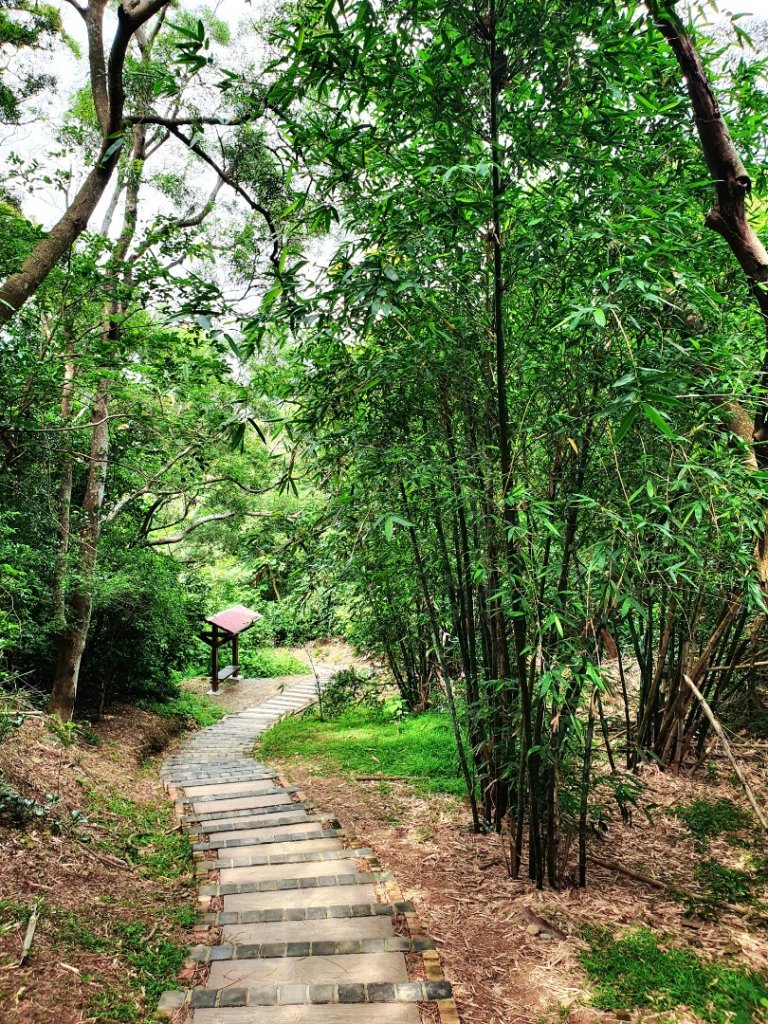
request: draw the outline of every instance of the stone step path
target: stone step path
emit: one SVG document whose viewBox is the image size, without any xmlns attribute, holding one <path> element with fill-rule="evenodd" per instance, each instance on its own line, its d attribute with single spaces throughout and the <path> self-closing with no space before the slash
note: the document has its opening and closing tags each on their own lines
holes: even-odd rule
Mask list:
<svg viewBox="0 0 768 1024">
<path fill-rule="evenodd" d="M 190 737 L 179 752 L 164 761 L 162 776 L 180 822 L 189 834 L 197 864 L 199 917 L 193 945 L 181 976 L 189 988 L 163 993 L 157 1012 L 182 1024 L 460 1024 L 449 982 L 445 981 L 434 945 L 422 929 L 412 904 L 405 901 L 393 876 L 381 870 L 373 852 L 348 833 L 329 810 L 314 807 L 296 787 L 285 784 L 278 774 L 248 755 L 256 738 L 278 721 L 311 705 L 317 698 L 317 680 L 309 678 L 256 706 L 229 716 Z M 321 670 L 321 687 L 330 672 Z"/>
</svg>

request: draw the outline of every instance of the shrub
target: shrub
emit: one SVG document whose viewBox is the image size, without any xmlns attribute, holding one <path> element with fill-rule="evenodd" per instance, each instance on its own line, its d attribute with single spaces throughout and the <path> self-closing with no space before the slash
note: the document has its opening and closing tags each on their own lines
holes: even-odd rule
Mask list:
<svg viewBox="0 0 768 1024">
<path fill-rule="evenodd" d="M 373 674 L 369 672 L 362 672 L 352 667 L 340 670 L 332 676 L 322 694 L 322 712 L 324 716 L 332 718 L 355 706 L 365 706 L 373 711 L 381 708 L 381 689 Z"/>
<path fill-rule="evenodd" d="M 186 726 L 195 726 L 203 728 L 214 724 L 225 716 L 225 711 L 218 705 L 206 697 L 187 692 L 181 692 L 175 698 L 162 702 L 141 702 L 141 706 L 147 710 L 164 717 L 178 717 Z"/>
<path fill-rule="evenodd" d="M 199 596 L 187 589 L 181 567 L 173 558 L 145 549 L 122 550 L 114 544 L 105 545 L 104 557 L 100 563 L 98 583 L 94 596 L 94 612 L 81 672 L 81 697 L 92 702 L 103 692 L 110 698 L 162 700 L 175 698 L 178 694 L 174 673 L 200 656 L 196 638 L 202 622 L 202 604 Z"/>
<path fill-rule="evenodd" d="M 298 674 L 305 675 L 311 672 L 310 667 L 289 651 L 265 647 L 258 647 L 250 634 L 246 633 L 241 640 L 239 650 L 239 657 L 242 675 L 248 678 L 271 678 Z"/>
</svg>

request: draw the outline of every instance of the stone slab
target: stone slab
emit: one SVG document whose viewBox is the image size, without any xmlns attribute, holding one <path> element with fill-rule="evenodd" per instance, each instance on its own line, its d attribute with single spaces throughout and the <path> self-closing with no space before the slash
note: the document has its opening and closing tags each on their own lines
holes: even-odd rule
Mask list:
<svg viewBox="0 0 768 1024">
<path fill-rule="evenodd" d="M 232 831 L 208 832 L 210 842 L 214 844 L 220 841 L 234 840 L 261 839 L 270 834 L 293 834 L 307 831 L 307 824 L 310 820 L 304 811 L 293 814 L 276 816 L 280 818 L 289 817 L 290 821 L 285 824 L 280 824 L 276 821 L 266 820 L 263 826 L 258 828 L 240 829 Z M 269 819 L 273 816 L 268 815 L 264 817 Z"/>
<path fill-rule="evenodd" d="M 237 912 L 287 907 L 328 906 L 373 903 L 377 902 L 375 886 L 367 884 L 361 885 L 331 886 L 296 890 L 233 894 L 224 896 L 224 911 L 233 911 Z"/>
<path fill-rule="evenodd" d="M 234 985 L 253 987 L 298 983 L 303 984 L 332 983 L 341 984 L 360 982 L 404 982 L 408 980 L 405 958 L 402 953 L 371 953 L 357 955 L 313 956 L 252 960 L 216 961 L 211 964 L 207 988 L 222 988 Z"/>
<path fill-rule="evenodd" d="M 291 855 L 306 852 L 341 849 L 345 847 L 340 839 L 318 837 L 314 839 L 309 839 L 291 842 L 269 844 L 268 849 L 263 845 L 245 846 L 230 850 L 222 851 L 221 860 L 246 858 L 251 856 L 276 855 L 287 854 Z"/>
<path fill-rule="evenodd" d="M 195 1010 L 193 1016 L 193 1024 L 420 1024 L 419 1010 L 415 1004 L 394 1004 L 379 1003 L 363 1005 L 327 1005 L 261 1006 Z"/>
<path fill-rule="evenodd" d="M 292 802 L 290 793 L 284 792 L 280 794 L 257 795 L 238 797 L 226 800 L 206 801 L 193 801 L 193 810 L 198 813 L 217 812 L 272 806 L 281 806 Z"/>
<path fill-rule="evenodd" d="M 300 878 L 312 878 L 322 875 L 353 873 L 356 871 L 355 858 L 323 862 L 289 863 L 270 865 L 233 868 L 222 868 L 220 874 L 220 884 L 227 884 L 232 883 L 237 884 L 252 881 L 259 881 L 271 879 Z"/>
<path fill-rule="evenodd" d="M 254 925 L 224 925 L 222 931 L 223 942 L 236 943 L 255 943 L 313 941 L 341 941 L 353 939 L 382 938 L 393 937 L 395 933 L 391 917 L 368 917 L 364 918 L 329 919 L 304 921 L 271 922 Z"/>
<path fill-rule="evenodd" d="M 254 786 L 259 785 L 263 782 L 266 788 L 274 788 L 274 780 L 270 778 L 265 780 L 259 779 L 228 782 L 224 781 L 212 781 L 206 784 L 197 783 L 184 787 L 184 795 L 188 798 L 200 798 L 212 793 L 221 794 L 225 793 L 234 795 L 240 793 L 249 792 Z"/>
</svg>

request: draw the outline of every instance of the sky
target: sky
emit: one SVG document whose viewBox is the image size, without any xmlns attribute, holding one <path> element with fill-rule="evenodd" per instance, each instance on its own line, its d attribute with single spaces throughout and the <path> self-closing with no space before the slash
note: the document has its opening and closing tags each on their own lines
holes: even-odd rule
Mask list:
<svg viewBox="0 0 768 1024">
<path fill-rule="evenodd" d="M 44 59 L 49 71 L 57 78 L 57 87 L 53 95 L 46 93 L 40 109 L 28 124 L 6 131 L 0 137 L 0 161 L 7 165 L 8 153 L 15 152 L 26 161 L 34 157 L 45 165 L 49 158 L 45 155 L 55 147 L 54 131 L 74 91 L 88 81 L 85 61 L 76 62 L 70 51 L 62 46 L 53 54 L 46 54 Z M 24 212 L 47 229 L 59 219 L 66 205 L 66 197 L 51 187 L 42 187 L 32 194 L 19 187 L 16 191 L 25 193 Z M 276 0 L 219 0 L 210 4 L 217 16 L 228 23 L 234 32 L 245 19 L 253 20 L 276 8 Z M 718 5 L 721 11 L 768 18 L 768 0 L 729 0 Z M 86 51 L 84 27 L 80 15 L 64 0 L 58 0 L 66 30 L 81 44 L 83 55 Z M 182 0 L 183 7 L 193 11 L 200 5 L 193 0 Z M 110 37 L 110 19 L 115 23 L 116 19 L 114 13 L 107 15 L 106 38 Z M 99 223 L 105 201 L 92 220 L 95 225 Z M 248 45 L 258 47 L 258 37 L 255 33 Z M 181 160 L 184 154 L 176 154 Z M 72 170 L 77 168 L 76 160 Z"/>
</svg>

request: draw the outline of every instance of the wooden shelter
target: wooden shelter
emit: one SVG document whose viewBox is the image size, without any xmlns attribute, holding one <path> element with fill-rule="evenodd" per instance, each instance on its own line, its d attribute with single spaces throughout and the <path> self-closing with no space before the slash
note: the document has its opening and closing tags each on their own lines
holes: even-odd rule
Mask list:
<svg viewBox="0 0 768 1024">
<path fill-rule="evenodd" d="M 235 605 L 206 618 L 206 621 L 212 628 L 201 633 L 199 638 L 211 647 L 211 693 L 217 693 L 221 681 L 239 674 L 239 658 L 238 643 L 239 635 L 252 627 L 254 623 L 262 618 L 260 614 L 242 605 Z M 230 642 L 232 646 L 232 663 L 219 669 L 219 650 Z"/>
</svg>

